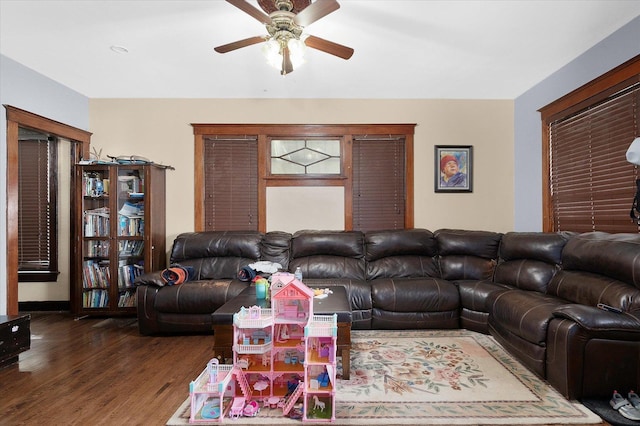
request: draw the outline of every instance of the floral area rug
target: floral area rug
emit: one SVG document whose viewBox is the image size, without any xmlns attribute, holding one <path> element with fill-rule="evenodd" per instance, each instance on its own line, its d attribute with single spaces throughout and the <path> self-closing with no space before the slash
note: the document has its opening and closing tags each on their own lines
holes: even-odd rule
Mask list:
<svg viewBox="0 0 640 426">
<path fill-rule="evenodd" d="M 351 380 L 338 380 L 336 396 L 336 421 L 332 424 L 345 425 L 429 425 L 444 424 L 469 425 L 518 424 L 522 425 L 545 424 L 600 424 L 602 419 L 577 402 L 567 400 L 505 352 L 490 336 L 463 330 L 373 331 L 352 331 Z M 257 417 L 230 420 L 225 417 L 224 422 L 236 425 L 263 424 L 300 424 L 300 421 L 282 417 L 282 410 L 262 408 Z M 189 425 L 190 407 L 188 397 L 166 425 Z M 194 369 L 194 378 L 201 371 L 200 367 Z M 341 369 L 340 364 L 337 371 L 340 377 Z"/>
</svg>

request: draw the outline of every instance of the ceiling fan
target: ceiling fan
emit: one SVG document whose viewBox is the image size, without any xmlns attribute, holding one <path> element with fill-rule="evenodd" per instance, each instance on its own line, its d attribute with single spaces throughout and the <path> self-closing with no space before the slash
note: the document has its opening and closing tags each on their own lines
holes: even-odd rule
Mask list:
<svg viewBox="0 0 640 426">
<path fill-rule="evenodd" d="M 245 0 L 225 0 L 265 25 L 268 35 L 252 37 L 216 47 L 214 50 L 219 53 L 226 53 L 237 49 L 264 42 L 271 43 L 281 58 L 281 74 L 285 75 L 293 72 L 292 49 L 295 43 L 303 43 L 307 46 L 344 59 L 349 59 L 354 53 L 353 49 L 315 36 L 303 34 L 304 28 L 336 10 L 340 7 L 336 0 L 317 0 L 313 3 L 309 0 L 274 0 L 273 7 L 264 0 L 257 0 L 265 12 L 254 7 Z"/>
</svg>

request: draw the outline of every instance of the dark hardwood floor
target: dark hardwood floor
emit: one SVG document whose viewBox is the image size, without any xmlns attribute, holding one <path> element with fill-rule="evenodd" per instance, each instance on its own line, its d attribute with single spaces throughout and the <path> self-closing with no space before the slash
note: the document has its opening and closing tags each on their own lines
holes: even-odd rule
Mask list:
<svg viewBox="0 0 640 426">
<path fill-rule="evenodd" d="M 0 370 L 0 425 L 164 425 L 189 394 L 189 384 L 205 367 L 212 354 L 213 336 L 177 336 L 149 337 L 138 334 L 136 318 L 88 318 L 77 320 L 69 313 L 31 313 L 31 349 L 19 355 L 19 362 Z"/>
<path fill-rule="evenodd" d="M 169 336 L 149 337 L 138 334 L 136 318 L 88 318 L 77 320 L 69 313 L 41 313 L 31 313 L 31 349 L 19 355 L 19 362 L 0 370 L 0 425 L 116 425 L 120 426 L 141 425 L 164 425 L 189 394 L 188 385 L 205 367 L 212 354 L 213 336 Z"/>
</svg>

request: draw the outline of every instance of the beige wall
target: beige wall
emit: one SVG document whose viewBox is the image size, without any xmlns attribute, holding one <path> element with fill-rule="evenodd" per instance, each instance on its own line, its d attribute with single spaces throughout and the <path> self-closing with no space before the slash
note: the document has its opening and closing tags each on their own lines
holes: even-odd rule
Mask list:
<svg viewBox="0 0 640 426">
<path fill-rule="evenodd" d="M 266 231 L 276 230 L 293 233 L 298 230 L 307 229 L 344 229 L 344 201 L 345 193 L 343 187 L 326 186 L 328 187 L 267 187 L 266 192 Z"/>
<path fill-rule="evenodd" d="M 513 231 L 514 191 L 514 127 L 513 100 L 389 100 L 257 99 L 220 100 L 212 99 L 91 99 L 90 104 L 90 130 L 93 134 L 91 144 L 105 155 L 142 155 L 158 163 L 173 165 L 176 170 L 167 172 L 167 248 L 179 232 L 192 231 L 194 210 L 193 165 L 194 140 L 191 123 L 289 123 L 293 124 L 320 123 L 416 123 L 415 140 L 415 226 L 435 230 L 443 227 L 500 231 Z M 474 171 L 473 193 L 451 194 L 434 192 L 434 145 L 474 145 Z M 282 223 L 286 220 L 273 218 L 272 223 Z"/>
</svg>

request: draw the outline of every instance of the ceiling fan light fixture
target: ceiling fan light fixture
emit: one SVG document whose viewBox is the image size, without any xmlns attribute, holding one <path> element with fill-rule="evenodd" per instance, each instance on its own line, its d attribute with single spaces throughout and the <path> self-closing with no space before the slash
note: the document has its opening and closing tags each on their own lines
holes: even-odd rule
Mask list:
<svg viewBox="0 0 640 426">
<path fill-rule="evenodd" d="M 340 8 L 336 0 L 273 0 L 273 7 L 266 6 L 266 0 L 257 0 L 263 10 L 258 9 L 250 4 L 247 0 L 225 0 L 262 23 L 267 31 L 268 36 L 255 36 L 215 47 L 214 50 L 219 53 L 227 53 L 237 49 L 265 42 L 262 51 L 268 63 L 280 71 L 281 75 L 289 74 L 304 62 L 304 54 L 306 47 L 318 50 L 348 60 L 353 54 L 353 49 L 324 39 L 303 33 L 304 29 L 309 25 Z"/>
<path fill-rule="evenodd" d="M 264 44 L 262 50 L 266 60 L 268 64 L 275 68 L 279 69 L 282 61 L 282 58 L 280 54 L 280 47 L 279 42 L 274 39 L 272 39 L 265 43 Z"/>
<path fill-rule="evenodd" d="M 282 51 L 280 42 L 274 38 L 272 38 L 264 44 L 262 50 L 268 64 L 276 69 L 281 70 L 283 59 Z M 303 41 L 293 38 L 291 38 L 287 43 L 290 54 L 290 59 L 294 69 L 296 69 L 305 62 L 304 56 L 306 46 Z"/>
<path fill-rule="evenodd" d="M 296 68 L 301 65 L 305 62 L 304 58 L 306 47 L 305 43 L 299 39 L 290 39 L 288 43 L 292 64 Z"/>
</svg>

